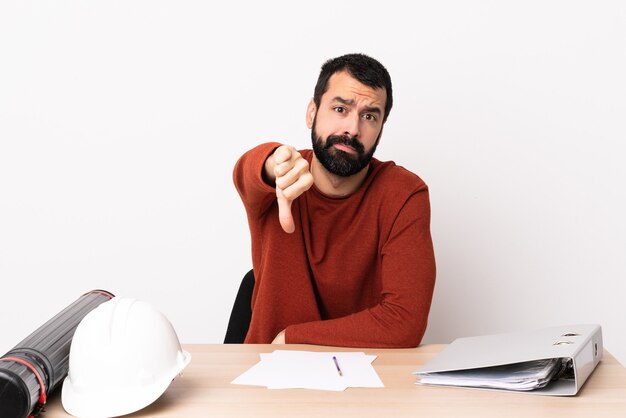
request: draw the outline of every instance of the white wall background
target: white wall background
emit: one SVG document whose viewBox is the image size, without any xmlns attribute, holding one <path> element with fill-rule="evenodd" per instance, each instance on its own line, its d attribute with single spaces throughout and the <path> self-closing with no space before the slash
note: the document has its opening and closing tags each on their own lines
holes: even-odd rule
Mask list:
<svg viewBox="0 0 626 418">
<path fill-rule="evenodd" d="M 305 3 L 284 1 L 217 3 L 201 1 L 8 1 L 0 3 L 0 349 L 3 353 L 84 292 L 96 288 L 150 301 L 170 318 L 184 343 L 221 343 L 239 280 L 251 266 L 246 218 L 231 180 L 231 170 L 240 153 L 262 141 L 277 140 L 308 148 L 310 139 L 303 118 L 321 64 L 328 58 L 349 52 L 365 52 L 381 60 L 392 73 L 396 99 L 377 157 L 396 161 L 421 175 L 431 187 L 432 227 L 438 264 L 438 280 L 426 342 L 448 342 L 457 337 L 573 323 L 601 323 L 607 348 L 626 364 L 625 305 L 626 253 L 625 130 L 626 100 L 626 6 L 621 1 L 440 1 L 436 2 L 322 1 Z"/>
</svg>

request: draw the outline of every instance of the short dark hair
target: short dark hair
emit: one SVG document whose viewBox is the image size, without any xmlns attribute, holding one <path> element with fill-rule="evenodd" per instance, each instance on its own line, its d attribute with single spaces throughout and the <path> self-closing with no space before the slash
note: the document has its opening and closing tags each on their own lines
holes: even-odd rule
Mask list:
<svg viewBox="0 0 626 418">
<path fill-rule="evenodd" d="M 376 89 L 380 88 L 384 88 L 386 92 L 386 99 L 383 119 L 383 123 L 386 121 L 393 104 L 392 85 L 390 75 L 384 66 L 375 59 L 363 54 L 357 53 L 353 54 L 348 54 L 326 61 L 322 67 L 315 87 L 313 100 L 319 110 L 322 95 L 327 91 L 328 82 L 332 75 L 341 71 L 346 71 L 353 77 L 363 84 Z"/>
</svg>

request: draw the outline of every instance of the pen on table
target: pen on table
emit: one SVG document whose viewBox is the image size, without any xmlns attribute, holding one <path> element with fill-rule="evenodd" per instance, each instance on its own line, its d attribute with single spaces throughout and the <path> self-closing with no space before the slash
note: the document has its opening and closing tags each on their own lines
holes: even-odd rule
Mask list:
<svg viewBox="0 0 626 418">
<path fill-rule="evenodd" d="M 338 363 L 336 356 L 333 356 L 333 360 L 339 375 L 342 376 L 343 376 L 342 371 Z"/>
</svg>

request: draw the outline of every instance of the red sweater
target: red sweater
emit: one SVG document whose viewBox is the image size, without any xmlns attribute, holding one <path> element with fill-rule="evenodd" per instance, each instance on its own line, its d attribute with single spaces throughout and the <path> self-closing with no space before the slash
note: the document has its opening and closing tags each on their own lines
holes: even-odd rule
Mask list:
<svg viewBox="0 0 626 418">
<path fill-rule="evenodd" d="M 368 175 L 358 190 L 349 196 L 338 198 L 325 195 L 314 186 L 293 202 L 292 209 L 296 230 L 293 234 L 286 234 L 280 227 L 275 189 L 263 182 L 262 175 L 265 159 L 281 144 L 267 143 L 250 150 L 240 158 L 234 169 L 234 181 L 246 210 L 251 234 L 252 262 L 256 281 L 252 299 L 252 319 L 245 343 L 270 343 L 277 334 L 285 328 L 286 343 L 298 343 L 355 347 L 414 347 L 419 345 L 425 331 L 435 282 L 435 262 L 430 230 L 430 210 L 428 188 L 419 177 L 392 162 L 371 161 Z M 310 163 L 313 153 L 309 149 L 300 152 Z"/>
</svg>

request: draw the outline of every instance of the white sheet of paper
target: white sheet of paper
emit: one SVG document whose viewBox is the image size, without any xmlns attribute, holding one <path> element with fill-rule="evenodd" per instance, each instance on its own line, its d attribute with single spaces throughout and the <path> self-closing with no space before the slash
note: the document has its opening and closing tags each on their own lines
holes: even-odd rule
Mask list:
<svg viewBox="0 0 626 418">
<path fill-rule="evenodd" d="M 338 391 L 342 391 L 349 387 L 385 387 L 371 364 L 377 356 L 367 355 L 361 352 L 318 352 L 277 350 L 272 353 L 264 353 L 260 355 L 262 360 L 231 382 L 235 384 L 259 385 L 274 389 L 299 388 Z M 342 376 L 340 376 L 333 360 L 334 355 L 342 371 Z"/>
</svg>

